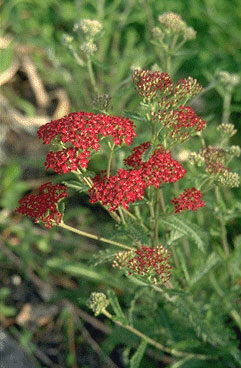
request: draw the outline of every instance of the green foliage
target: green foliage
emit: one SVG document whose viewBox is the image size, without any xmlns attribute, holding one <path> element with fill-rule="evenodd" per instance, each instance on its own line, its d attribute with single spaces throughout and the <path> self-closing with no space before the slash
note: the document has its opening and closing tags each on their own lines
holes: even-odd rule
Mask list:
<svg viewBox="0 0 241 368">
<path fill-rule="evenodd" d="M 21 196 L 28 187 L 28 186 L 24 181 L 20 180 L 21 174 L 21 170 L 17 163 L 13 162 L 8 166 L 0 168 L 0 179 L 1 183 L 0 192 L 1 199 L 0 200 L 0 205 L 5 208 L 13 210 L 17 207 L 18 201 L 21 197 Z"/>
<path fill-rule="evenodd" d="M 113 290 L 107 290 L 107 293 L 108 299 L 115 313 L 115 314 L 114 318 L 119 321 L 123 324 L 128 324 L 128 322 L 122 310 L 117 297 Z"/>
<path fill-rule="evenodd" d="M 147 346 L 147 342 L 144 340 L 142 340 L 136 351 L 132 357 L 131 356 L 130 363 L 130 368 L 137 368 L 139 367 Z"/>
<path fill-rule="evenodd" d="M 88 190 L 89 189 L 88 186 L 76 180 L 70 180 L 68 181 L 63 181 L 62 183 L 66 186 L 75 190 L 80 193 L 86 193 Z"/>
<path fill-rule="evenodd" d="M 161 220 L 164 224 L 169 226 L 173 229 L 178 233 L 182 234 L 193 240 L 199 249 L 204 253 L 207 245 L 205 241 L 205 233 L 199 229 L 197 225 L 195 224 L 188 224 L 188 223 L 185 218 L 185 222 L 180 219 L 181 218 L 176 216 L 168 219 L 161 219 Z"/>
<path fill-rule="evenodd" d="M 124 240 L 132 242 L 130 244 L 133 242 L 139 242 L 139 244 L 148 245 L 150 240 L 149 239 L 148 232 L 141 226 L 139 222 L 134 219 L 130 218 L 127 218 L 126 223 L 125 225 L 121 224 L 115 225 L 115 231 L 113 234 L 112 238 L 116 240 Z"/>
</svg>

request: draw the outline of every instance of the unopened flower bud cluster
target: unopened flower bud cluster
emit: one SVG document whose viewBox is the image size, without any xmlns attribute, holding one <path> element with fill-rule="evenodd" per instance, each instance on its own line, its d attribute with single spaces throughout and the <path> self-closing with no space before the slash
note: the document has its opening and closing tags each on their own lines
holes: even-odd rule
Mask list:
<svg viewBox="0 0 241 368">
<path fill-rule="evenodd" d="M 90 297 L 87 303 L 87 306 L 94 312 L 95 316 L 97 316 L 103 312 L 107 307 L 109 304 L 109 302 L 105 294 L 98 292 L 93 292 Z"/>
<path fill-rule="evenodd" d="M 189 157 L 189 162 L 194 165 L 201 166 L 205 165 L 205 171 L 221 184 L 221 185 L 231 187 L 239 187 L 239 176 L 237 173 L 231 172 L 227 166 L 226 167 L 226 162 L 230 155 L 238 157 L 240 156 L 241 150 L 239 146 L 232 146 L 225 149 L 217 147 L 211 146 L 207 146 L 209 147 L 202 148 L 199 153 L 191 153 Z"/>
<path fill-rule="evenodd" d="M 119 252 L 117 253 L 113 262 L 113 267 L 116 267 L 120 269 L 128 269 L 129 275 L 145 277 L 153 284 L 159 284 L 167 282 L 170 278 L 170 272 L 172 268 L 169 262 L 169 258 L 170 256 L 167 250 L 161 245 L 154 248 L 153 247 L 141 246 L 141 248 L 134 250 Z"/>
<path fill-rule="evenodd" d="M 136 89 L 143 100 L 143 105 L 146 111 L 149 111 L 152 121 L 157 125 L 165 127 L 165 133 L 170 142 L 179 142 L 181 143 L 187 140 L 193 135 L 205 128 L 206 123 L 202 118 L 198 116 L 190 106 L 184 105 L 187 101 L 197 95 L 203 89 L 196 80 L 191 77 L 181 80 L 174 84 L 168 73 L 162 73 L 158 71 L 144 70 L 138 69 L 134 71 L 133 80 Z"/>
<path fill-rule="evenodd" d="M 240 82 L 240 77 L 236 74 L 232 74 L 226 71 L 221 71 L 218 73 L 218 77 L 223 84 L 232 88 L 239 84 Z"/>
<path fill-rule="evenodd" d="M 161 29 L 157 27 L 153 29 L 153 34 L 155 38 L 162 38 L 163 34 L 171 35 L 176 34 L 180 35 L 181 36 L 186 40 L 190 40 L 195 39 L 196 35 L 195 31 L 192 27 L 188 27 L 186 23 L 183 20 L 180 15 L 177 14 L 172 12 L 166 12 L 168 13 L 164 13 L 158 17 L 160 24 Z"/>
<path fill-rule="evenodd" d="M 227 137 L 231 137 L 237 133 L 237 130 L 236 130 L 234 125 L 230 123 L 224 123 L 220 124 L 217 128 L 221 133 L 226 135 Z"/>
<path fill-rule="evenodd" d="M 83 19 L 74 25 L 74 31 L 79 33 L 82 38 L 83 38 L 83 42 L 80 45 L 80 49 L 83 53 L 88 55 L 92 55 L 97 51 L 97 47 L 94 41 L 95 41 L 96 36 L 99 34 L 103 27 L 101 23 L 100 22 L 96 20 L 87 19 Z"/>
<path fill-rule="evenodd" d="M 76 23 L 74 27 L 74 31 L 80 31 L 87 35 L 88 37 L 93 38 L 102 30 L 102 25 L 99 21 L 88 19 L 83 19 Z"/>
<path fill-rule="evenodd" d="M 240 178 L 238 174 L 238 173 L 227 171 L 229 170 L 227 170 L 218 176 L 217 180 L 221 185 L 226 186 L 232 188 L 241 186 L 240 185 Z"/>
</svg>

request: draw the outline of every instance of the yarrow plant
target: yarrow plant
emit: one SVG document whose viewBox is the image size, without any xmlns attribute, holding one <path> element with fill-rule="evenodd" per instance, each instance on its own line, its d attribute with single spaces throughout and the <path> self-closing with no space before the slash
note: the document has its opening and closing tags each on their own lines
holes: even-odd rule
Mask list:
<svg viewBox="0 0 241 368">
<path fill-rule="evenodd" d="M 188 236 L 198 247 L 197 252 L 205 252 L 204 244 L 195 230 L 198 225 L 190 223 L 191 213 L 199 212 L 201 220 L 210 203 L 210 192 L 214 188 L 217 205 L 223 206 L 218 185 L 237 187 L 239 183 L 239 174 L 231 172 L 228 166 L 232 158 L 240 156 L 240 146 L 229 146 L 229 140 L 236 132 L 234 125 L 227 121 L 228 102 L 225 103 L 225 113 L 218 130 L 222 135 L 219 146 L 207 145 L 202 134 L 207 125 L 205 120 L 195 112 L 191 100 L 200 94 L 202 88 L 196 79 L 188 77 L 176 82 L 171 75 L 171 62 L 173 54 L 187 41 L 195 38 L 195 31 L 184 22 L 181 17 L 173 13 L 164 13 L 159 18 L 160 26 L 153 30 L 155 45 L 160 47 L 162 68 L 158 70 L 144 69 L 135 69 L 133 73 L 133 86 L 140 99 L 140 105 L 134 115 L 128 113 L 118 116 L 107 114 L 110 100 L 107 95 L 95 97 L 102 107 L 100 113 L 86 112 L 73 112 L 60 119 L 52 121 L 40 127 L 37 134 L 43 143 L 52 147 L 46 158 L 45 167 L 61 175 L 71 173 L 76 180 L 65 180 L 64 185 L 48 183 L 41 186 L 38 194 L 29 194 L 19 201 L 17 212 L 29 216 L 49 228 L 55 225 L 72 232 L 124 249 L 116 253 L 106 254 L 116 272 L 120 271 L 135 285 L 147 286 L 161 295 L 169 303 L 166 309 L 162 306 L 164 316 L 170 305 L 174 305 L 189 321 L 197 336 L 212 347 L 213 355 L 200 354 L 193 349 L 189 352 L 179 351 L 165 346 L 135 328 L 122 312 L 116 296 L 109 292 L 107 297 L 102 293 L 93 293 L 88 304 L 96 316 L 102 313 L 120 326 L 132 332 L 148 343 L 174 356 L 185 359 L 212 360 L 217 358 L 216 346 L 228 343 L 221 341 L 209 328 L 205 315 L 213 316 L 206 310 L 199 313 L 191 294 L 193 285 L 217 265 L 220 260 L 215 255 L 211 255 L 202 271 L 191 279 L 189 268 L 191 261 L 191 252 Z M 64 221 L 64 212 L 60 202 L 66 197 L 68 188 L 84 192 L 89 198 L 90 204 L 102 206 L 116 222 L 117 230 L 112 238 L 99 237 L 68 225 Z M 75 27 L 75 31 L 80 32 L 92 46 L 86 49 L 90 77 L 95 93 L 97 89 L 89 57 L 95 50 L 93 41 L 103 27 L 99 22 L 83 19 Z M 199 152 L 192 152 L 184 163 L 179 162 L 177 152 L 193 136 L 201 145 Z M 89 171 L 89 163 L 100 152 L 105 152 L 107 157 L 106 166 L 94 173 Z M 222 244 L 225 257 L 229 256 L 225 219 L 222 213 L 215 207 L 222 233 Z M 228 313 L 241 329 L 241 320 L 230 304 L 226 303 Z M 235 82 L 222 73 L 222 81 L 230 94 Z M 138 128 L 132 120 L 145 124 L 145 139 L 141 140 Z M 116 167 L 115 158 L 123 148 L 122 167 Z M 212 273 L 210 279 L 220 296 L 224 297 Z M 179 239 L 183 240 L 184 249 L 180 250 L 176 245 Z M 179 314 L 169 309 L 173 319 L 180 319 Z M 111 315 L 107 310 L 110 304 L 117 316 Z M 134 307 L 137 296 L 132 301 L 131 311 Z M 193 176 L 194 165 L 199 169 Z M 174 335 L 166 339 L 174 339 Z"/>
</svg>

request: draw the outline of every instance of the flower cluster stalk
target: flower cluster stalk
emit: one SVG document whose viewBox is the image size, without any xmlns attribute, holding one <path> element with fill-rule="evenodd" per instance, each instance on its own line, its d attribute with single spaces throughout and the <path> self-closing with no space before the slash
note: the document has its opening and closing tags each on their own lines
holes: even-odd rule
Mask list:
<svg viewBox="0 0 241 368">
<path fill-rule="evenodd" d="M 177 349 L 171 349 L 166 347 L 162 344 L 149 337 L 143 333 L 132 326 L 123 324 L 111 315 L 112 314 L 105 310 L 103 310 L 102 313 L 116 324 L 125 329 L 133 333 L 144 340 L 149 344 L 160 350 L 177 357 L 184 357 L 195 358 L 201 360 L 205 360 L 210 359 L 210 357 L 206 355 L 202 354 L 198 354 L 188 353 L 176 350 Z"/>
</svg>

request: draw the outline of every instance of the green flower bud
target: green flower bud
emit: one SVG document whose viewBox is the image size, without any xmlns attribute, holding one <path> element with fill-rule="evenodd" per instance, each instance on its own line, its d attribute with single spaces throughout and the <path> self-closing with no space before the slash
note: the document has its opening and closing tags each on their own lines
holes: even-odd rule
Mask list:
<svg viewBox="0 0 241 368">
<path fill-rule="evenodd" d="M 240 183 L 240 178 L 238 174 L 233 172 L 228 172 L 230 171 L 226 170 L 219 175 L 217 179 L 220 184 L 224 186 L 231 187 L 229 188 L 239 187 Z"/>
<path fill-rule="evenodd" d="M 103 312 L 107 307 L 109 304 L 109 302 L 105 294 L 97 292 L 93 292 L 90 297 L 87 303 L 87 306 L 94 312 L 95 316 L 97 316 Z"/>
<path fill-rule="evenodd" d="M 236 134 L 237 130 L 235 128 L 233 124 L 229 123 L 223 123 L 221 124 L 216 128 L 224 134 L 228 136 L 229 137 L 231 137 Z"/>
</svg>

